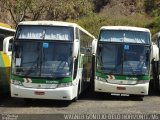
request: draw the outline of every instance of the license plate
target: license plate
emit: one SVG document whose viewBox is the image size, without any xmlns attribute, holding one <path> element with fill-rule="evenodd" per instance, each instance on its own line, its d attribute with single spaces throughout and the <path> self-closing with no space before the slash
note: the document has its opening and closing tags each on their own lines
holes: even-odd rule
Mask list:
<svg viewBox="0 0 160 120">
<path fill-rule="evenodd" d="M 124 87 L 117 87 L 117 90 L 126 90 L 126 88 Z"/>
<path fill-rule="evenodd" d="M 37 95 L 44 95 L 46 93 L 42 91 L 35 91 L 34 94 Z"/>
</svg>

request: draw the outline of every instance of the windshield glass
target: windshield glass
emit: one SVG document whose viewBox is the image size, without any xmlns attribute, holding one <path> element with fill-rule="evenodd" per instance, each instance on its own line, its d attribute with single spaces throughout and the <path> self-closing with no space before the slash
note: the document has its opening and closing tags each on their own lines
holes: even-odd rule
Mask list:
<svg viewBox="0 0 160 120">
<path fill-rule="evenodd" d="M 19 39 L 27 40 L 30 39 L 45 40 L 61 40 L 70 41 L 72 40 L 73 42 L 73 27 L 57 26 L 43 26 L 33 25 L 35 26 L 31 25 L 27 26 L 23 25 L 24 26 L 18 26 L 17 31 L 16 38 Z"/>
<path fill-rule="evenodd" d="M 71 58 L 72 52 L 72 43 L 58 42 L 28 42 L 17 41 L 15 44 L 14 48 L 12 66 L 12 72 L 17 75 L 33 77 L 49 77 L 53 78 L 58 77 L 66 77 L 71 76 L 72 68 L 72 56 Z"/>
<path fill-rule="evenodd" d="M 115 42 L 120 42 L 135 43 L 142 43 L 149 44 L 150 42 L 150 34 L 148 32 L 134 31 L 118 30 L 102 30 L 100 34 L 100 41 Z"/>
<path fill-rule="evenodd" d="M 140 45 L 124 44 L 112 44 L 100 43 L 98 47 L 98 64 L 97 62 L 98 68 L 97 66 L 98 70 L 99 70 L 105 73 L 113 74 L 126 75 L 147 75 L 149 72 L 149 47 L 148 47 L 144 45 Z"/>
</svg>

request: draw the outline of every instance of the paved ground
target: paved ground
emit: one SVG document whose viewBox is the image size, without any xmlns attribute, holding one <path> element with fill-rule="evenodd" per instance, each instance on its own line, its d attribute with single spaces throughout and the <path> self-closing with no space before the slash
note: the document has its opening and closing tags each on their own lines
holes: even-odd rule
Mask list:
<svg viewBox="0 0 160 120">
<path fill-rule="evenodd" d="M 79 114 L 103 114 L 101 113 L 108 114 L 156 114 L 160 114 L 160 94 L 156 93 L 150 92 L 149 96 L 146 96 L 142 99 L 138 97 L 134 96 L 111 96 L 104 94 L 94 94 L 89 91 L 85 91 L 81 96 L 80 98 L 81 99 L 76 102 L 59 101 L 51 100 L 34 100 L 30 103 L 26 103 L 23 99 L 21 99 L 6 97 L 1 98 L 0 103 L 0 113 L 4 115 L 9 114 L 36 114 L 40 117 L 38 119 L 42 117 L 40 116 L 38 115 L 40 114 L 68 114 L 72 113 Z M 61 119 L 59 117 L 55 118 L 58 120 L 58 118 Z"/>
</svg>

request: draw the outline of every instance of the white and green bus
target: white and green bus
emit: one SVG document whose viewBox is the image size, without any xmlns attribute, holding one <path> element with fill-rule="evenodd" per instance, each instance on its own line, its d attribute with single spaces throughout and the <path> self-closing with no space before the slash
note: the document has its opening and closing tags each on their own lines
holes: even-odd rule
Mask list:
<svg viewBox="0 0 160 120">
<path fill-rule="evenodd" d="M 144 95 L 148 95 L 149 86 L 151 69 L 152 53 L 152 49 L 151 34 L 149 29 L 136 27 L 122 26 L 104 26 L 102 27 L 101 27 L 98 41 L 93 41 L 93 46 L 92 52 L 94 56 L 93 57 L 93 67 L 94 91 L 99 92 L 103 92 L 115 94 L 130 94 L 143 96 Z M 157 58 L 153 60 L 157 60 L 159 58 Z"/>
<path fill-rule="evenodd" d="M 92 54 L 91 56 L 92 41 L 95 37 L 78 25 L 74 23 L 63 22 L 57 21 L 25 21 L 19 23 L 16 30 L 16 34 L 14 40 L 12 55 L 11 83 L 11 97 L 25 98 L 46 99 L 69 100 L 76 100 L 81 92 L 86 88 L 90 80 L 91 68 L 91 60 Z"/>
<path fill-rule="evenodd" d="M 15 32 L 15 30 L 11 28 L 12 27 L 7 24 L 1 23 L 0 24 L 0 95 L 5 95 L 9 93 L 10 89 L 9 85 L 10 85 L 10 75 L 11 59 L 11 49 L 12 41 L 11 36 L 14 36 Z"/>
<path fill-rule="evenodd" d="M 154 61 L 153 64 L 152 68 L 153 66 L 153 74 L 154 72 L 153 76 L 154 80 L 153 85 L 155 90 L 159 92 L 160 90 L 160 61 Z M 160 52 L 160 32 L 156 33 L 154 36 L 153 34 L 152 41 L 155 43 L 154 46 L 158 46 L 158 50 L 154 50 L 156 51 L 154 53 L 158 52 L 159 57 L 160 55 L 159 56 Z"/>
</svg>

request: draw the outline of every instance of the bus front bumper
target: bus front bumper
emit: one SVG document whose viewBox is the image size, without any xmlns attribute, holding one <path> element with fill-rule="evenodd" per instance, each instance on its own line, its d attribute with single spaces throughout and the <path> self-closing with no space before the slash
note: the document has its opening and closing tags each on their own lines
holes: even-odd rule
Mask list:
<svg viewBox="0 0 160 120">
<path fill-rule="evenodd" d="M 149 83 L 139 84 L 131 85 L 127 85 L 113 84 L 97 80 L 95 80 L 95 91 L 98 92 L 114 93 L 124 94 L 128 94 L 143 95 L 148 95 Z"/>
<path fill-rule="evenodd" d="M 41 89 L 29 88 L 25 88 L 25 87 L 12 84 L 11 85 L 11 97 L 26 98 L 41 99 L 48 99 L 63 100 L 72 100 L 75 96 L 73 94 L 73 86 L 59 88 L 53 89 Z"/>
</svg>

